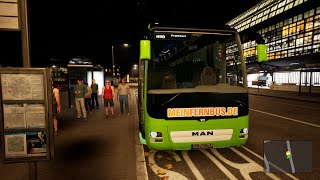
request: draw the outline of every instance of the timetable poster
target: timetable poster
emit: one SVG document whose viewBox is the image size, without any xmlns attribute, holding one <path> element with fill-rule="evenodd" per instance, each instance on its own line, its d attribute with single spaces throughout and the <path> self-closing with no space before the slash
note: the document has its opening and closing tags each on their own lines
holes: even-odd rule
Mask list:
<svg viewBox="0 0 320 180">
<path fill-rule="evenodd" d="M 26 157 L 27 155 L 26 138 L 26 134 L 23 132 L 11 132 L 9 133 L 5 133 L 5 157 L 8 158 Z"/>
</svg>

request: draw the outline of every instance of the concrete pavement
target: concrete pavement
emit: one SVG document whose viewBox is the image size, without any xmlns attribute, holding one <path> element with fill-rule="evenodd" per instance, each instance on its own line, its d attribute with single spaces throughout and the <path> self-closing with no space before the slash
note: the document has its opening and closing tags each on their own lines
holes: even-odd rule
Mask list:
<svg viewBox="0 0 320 180">
<path fill-rule="evenodd" d="M 307 93 L 301 93 L 300 97 L 298 93 L 298 92 L 287 91 L 275 90 L 265 89 L 259 88 L 249 88 L 249 94 L 252 95 L 256 95 L 272 97 L 288 99 L 298 100 L 312 102 L 320 103 L 320 94 L 316 93 L 314 93 L 310 95 Z"/>
</svg>

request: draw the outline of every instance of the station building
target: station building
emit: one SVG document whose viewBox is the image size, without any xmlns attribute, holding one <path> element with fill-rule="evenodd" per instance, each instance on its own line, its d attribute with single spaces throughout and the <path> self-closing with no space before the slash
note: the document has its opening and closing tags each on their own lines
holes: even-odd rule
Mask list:
<svg viewBox="0 0 320 180">
<path fill-rule="evenodd" d="M 243 48 L 245 59 L 247 64 L 248 80 L 248 85 L 252 87 L 259 84 L 256 82 L 264 81 L 263 86 L 268 87 L 272 84 L 280 90 L 283 88 L 287 90 L 296 91 L 302 87 L 302 90 L 307 91 L 311 94 L 311 86 L 313 92 L 319 91 L 320 85 L 320 0 L 263 0 L 258 4 L 226 23 L 228 25 L 236 29 L 240 34 L 242 38 Z M 267 46 L 268 62 L 260 63 L 257 60 L 257 44 L 255 38 L 251 38 L 253 34 L 260 34 Z M 230 42 L 227 46 L 226 55 L 228 59 L 238 59 L 236 49 L 236 43 Z"/>
</svg>

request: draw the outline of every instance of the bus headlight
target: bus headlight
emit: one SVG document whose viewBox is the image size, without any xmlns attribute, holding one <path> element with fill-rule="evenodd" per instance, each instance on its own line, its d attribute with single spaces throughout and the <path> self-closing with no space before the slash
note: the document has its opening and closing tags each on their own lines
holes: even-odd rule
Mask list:
<svg viewBox="0 0 320 180">
<path fill-rule="evenodd" d="M 248 128 L 242 128 L 240 131 L 239 138 L 242 139 L 246 139 L 248 136 Z"/>
<path fill-rule="evenodd" d="M 248 134 L 248 128 L 243 128 L 242 130 L 241 128 L 240 134 Z"/>
<path fill-rule="evenodd" d="M 150 136 L 153 138 L 160 137 L 162 137 L 162 133 L 160 132 L 150 132 Z"/>
<path fill-rule="evenodd" d="M 163 139 L 162 134 L 161 132 L 152 132 L 151 130 L 150 134 L 150 138 L 151 136 L 150 141 L 152 143 L 163 143 Z"/>
</svg>

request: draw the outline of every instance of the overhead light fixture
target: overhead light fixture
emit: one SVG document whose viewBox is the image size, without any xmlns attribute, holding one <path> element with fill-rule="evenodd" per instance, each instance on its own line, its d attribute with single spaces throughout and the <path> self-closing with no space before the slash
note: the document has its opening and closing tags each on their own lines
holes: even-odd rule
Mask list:
<svg viewBox="0 0 320 180">
<path fill-rule="evenodd" d="M 288 65 L 298 65 L 300 63 L 291 63 Z"/>
</svg>

